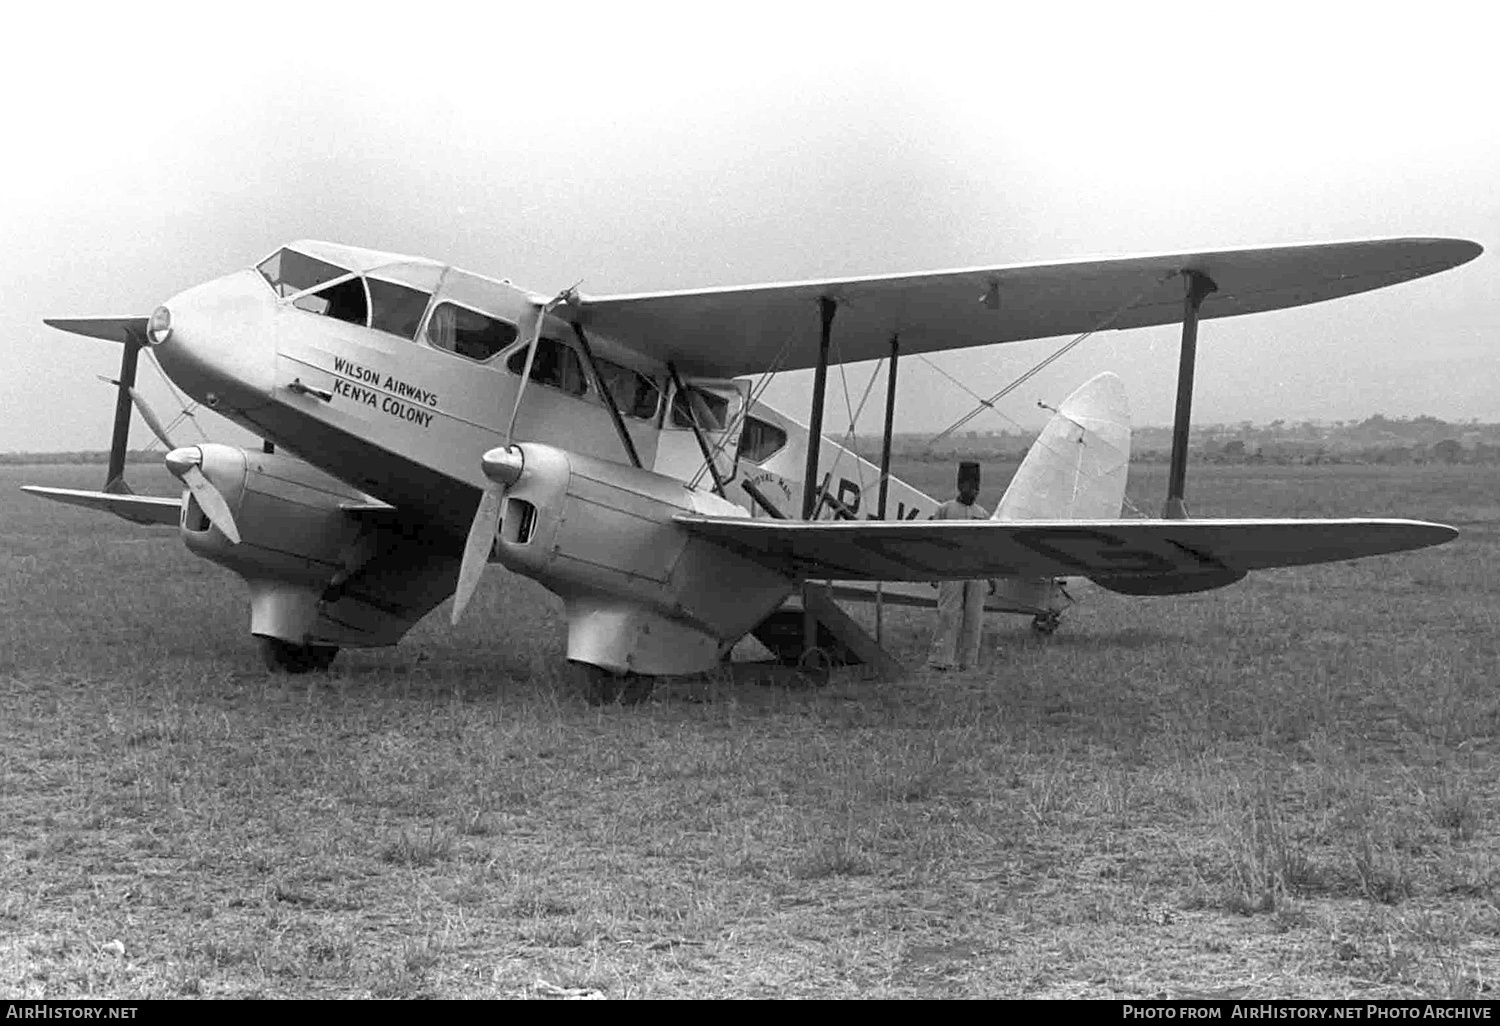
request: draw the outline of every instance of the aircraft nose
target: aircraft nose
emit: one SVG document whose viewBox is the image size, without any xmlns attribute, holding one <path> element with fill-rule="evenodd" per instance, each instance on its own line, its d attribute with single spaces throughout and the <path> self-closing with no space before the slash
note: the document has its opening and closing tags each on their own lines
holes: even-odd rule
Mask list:
<svg viewBox="0 0 1500 1026">
<path fill-rule="evenodd" d="M 223 411 L 261 405 L 273 386 L 275 351 L 273 320 L 274 297 L 254 271 L 239 272 L 190 288 L 158 306 L 147 322 L 147 341 L 164 371 L 193 398 Z"/>
</svg>

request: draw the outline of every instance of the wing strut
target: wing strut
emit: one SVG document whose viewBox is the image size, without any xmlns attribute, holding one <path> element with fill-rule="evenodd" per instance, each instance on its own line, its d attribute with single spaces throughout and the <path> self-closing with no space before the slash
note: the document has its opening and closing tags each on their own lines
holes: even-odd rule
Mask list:
<svg viewBox="0 0 1500 1026">
<path fill-rule="evenodd" d="M 888 488 L 892 450 L 894 410 L 896 397 L 897 369 L 899 354 L 899 333 L 893 333 L 890 340 L 890 359 L 883 433 L 877 519 L 886 520 Z M 883 597 L 881 583 L 877 581 L 875 605 L 877 646 L 883 640 Z"/>
<path fill-rule="evenodd" d="M 816 365 L 808 432 L 803 494 L 802 520 L 813 520 L 823 490 L 817 488 L 827 372 L 832 325 L 837 309 L 837 300 L 825 295 L 818 298 L 821 324 L 819 351 Z M 816 648 L 818 639 L 818 619 L 813 611 L 812 586 L 805 581 L 802 586 L 803 618 L 803 653 L 810 653 Z"/>
<path fill-rule="evenodd" d="M 1186 519 L 1188 515 L 1184 499 L 1186 465 L 1196 353 L 1197 330 L 1201 305 L 1206 296 L 1218 289 L 1216 283 L 1202 272 L 1184 269 L 1183 274 L 1187 282 L 1183 322 L 1168 490 L 1163 512 L 1164 519 Z"/>
<path fill-rule="evenodd" d="M 632 439 L 626 428 L 609 388 L 600 371 L 585 333 L 580 323 L 574 319 L 571 325 L 597 389 L 609 412 L 614 426 L 634 468 L 640 469 L 642 464 Z"/>
<path fill-rule="evenodd" d="M 899 354 L 899 334 L 892 334 L 890 341 L 890 360 L 883 434 L 877 520 L 886 520 L 888 488 L 892 450 L 894 410 L 896 397 L 897 365 Z"/>
<path fill-rule="evenodd" d="M 133 405 L 130 393 L 134 386 L 137 372 L 139 353 L 146 343 L 145 337 L 132 326 L 125 326 L 125 339 L 119 375 L 116 407 L 104 491 L 113 492 L 129 492 L 123 478 L 130 422 Z"/>
<path fill-rule="evenodd" d="M 681 397 L 687 412 L 694 435 L 712 479 L 715 493 L 725 498 L 724 482 L 720 474 L 710 447 L 698 421 L 698 412 L 693 403 L 693 397 L 688 393 L 679 377 L 674 363 L 669 361 L 666 365 L 673 388 L 672 404 Z"/>
<path fill-rule="evenodd" d="M 820 346 L 815 372 L 810 421 L 808 431 L 808 445 L 805 468 L 802 515 L 803 521 L 812 519 L 815 506 L 815 495 L 819 466 L 828 359 L 833 318 L 837 310 L 837 301 L 825 295 L 819 298 L 821 323 Z"/>
</svg>

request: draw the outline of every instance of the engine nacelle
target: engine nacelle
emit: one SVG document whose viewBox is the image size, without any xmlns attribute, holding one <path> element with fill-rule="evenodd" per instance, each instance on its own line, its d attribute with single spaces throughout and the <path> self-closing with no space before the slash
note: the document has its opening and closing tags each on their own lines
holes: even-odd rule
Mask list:
<svg viewBox="0 0 1500 1026">
<path fill-rule="evenodd" d="M 672 521 L 680 513 L 746 517 L 745 510 L 719 497 L 690 490 L 682 482 L 651 472 L 534 443 L 521 443 L 524 469 L 505 495 L 497 544 L 497 558 L 510 569 L 534 578 L 565 600 L 569 624 L 568 658 L 615 670 L 652 674 L 698 673 L 713 667 L 727 647 L 751 630 L 784 600 L 793 586 L 788 578 L 689 533 Z"/>
<path fill-rule="evenodd" d="M 180 534 L 186 546 L 195 553 L 244 577 L 251 592 L 251 634 L 301 645 L 309 642 L 328 590 L 367 560 L 374 544 L 373 534 L 340 506 L 364 498 L 324 473 L 289 455 L 248 451 L 221 444 L 200 444 L 202 472 L 224 497 L 241 535 L 240 544 L 232 544 L 209 520 L 190 493 L 185 492 Z"/>
</svg>

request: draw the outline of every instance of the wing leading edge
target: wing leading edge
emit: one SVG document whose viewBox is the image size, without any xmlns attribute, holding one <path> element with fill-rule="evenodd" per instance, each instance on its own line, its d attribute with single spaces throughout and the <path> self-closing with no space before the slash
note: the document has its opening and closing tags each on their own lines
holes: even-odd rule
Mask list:
<svg viewBox="0 0 1500 1026">
<path fill-rule="evenodd" d="M 63 318 L 44 318 L 44 323 L 60 330 L 122 344 L 126 343 L 133 337 L 138 341 L 144 342 L 148 321 L 147 317 L 115 317 L 101 316 L 97 317 Z"/>
<path fill-rule="evenodd" d="M 73 489 L 26 485 L 20 489 L 30 494 L 61 503 L 110 512 L 136 523 L 177 526 L 181 516 L 182 498 L 147 496 L 124 493 L 100 492 Z"/>
<path fill-rule="evenodd" d="M 788 576 L 801 579 L 927 581 L 1011 576 L 1030 577 L 1085 576 L 1118 590 L 1136 593 L 1165 593 L 1217 586 L 1253 570 L 1322 563 L 1398 552 L 1440 544 L 1457 536 L 1455 528 L 1427 522 L 1392 519 L 1295 520 L 1272 519 L 1041 521 L 803 522 L 683 516 L 674 518 L 687 530 Z"/>
<path fill-rule="evenodd" d="M 674 361 L 683 372 L 727 377 L 760 372 L 774 365 L 786 346 L 782 370 L 815 366 L 819 342 L 818 299 L 826 297 L 839 301 L 833 328 L 840 362 L 857 362 L 887 355 L 890 336 L 899 333 L 903 355 L 1070 334 L 1107 327 L 1123 329 L 1179 322 L 1182 318 L 1185 270 L 1207 275 L 1218 288 L 1203 301 L 1201 318 L 1229 317 L 1308 304 L 1367 291 L 1441 272 L 1476 258 L 1483 248 L 1465 239 L 1405 238 L 974 268 L 947 271 L 616 296 L 580 296 L 562 311 L 594 331 L 658 359 Z M 1128 306 L 1111 324 L 1102 322 Z"/>
</svg>

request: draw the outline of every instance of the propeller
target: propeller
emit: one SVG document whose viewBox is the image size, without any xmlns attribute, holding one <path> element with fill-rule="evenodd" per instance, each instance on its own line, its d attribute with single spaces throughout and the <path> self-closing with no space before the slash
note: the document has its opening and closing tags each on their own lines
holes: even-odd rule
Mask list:
<svg viewBox="0 0 1500 1026">
<path fill-rule="evenodd" d="M 485 489 L 467 538 L 454 598 L 451 621 L 455 625 L 459 622 L 479 583 L 500 523 L 505 492 L 519 480 L 524 470 L 524 452 L 517 446 L 506 446 L 490 450 L 482 458 L 482 469 L 491 484 Z"/>
<path fill-rule="evenodd" d="M 203 452 L 199 446 L 188 446 L 174 449 L 166 454 L 165 463 L 169 471 L 187 487 L 208 519 L 233 544 L 238 544 L 241 539 L 228 504 L 222 494 L 209 480 L 202 470 Z"/>
<path fill-rule="evenodd" d="M 504 444 L 485 453 L 481 461 L 481 468 L 490 482 L 483 493 L 466 541 L 452 607 L 451 622 L 456 627 L 473 595 L 485 568 L 500 522 L 505 493 L 520 477 L 524 469 L 524 455 L 518 447 L 512 445 L 515 426 L 527 383 L 530 379 L 534 360 L 546 316 L 554 307 L 577 299 L 576 285 L 536 308 L 536 316 L 517 393 L 504 435 Z"/>
<path fill-rule="evenodd" d="M 139 414 L 159 440 L 170 450 L 177 448 L 170 438 L 165 428 L 140 392 L 131 386 L 128 390 L 131 400 Z"/>
<path fill-rule="evenodd" d="M 159 440 L 169 449 L 164 461 L 168 470 L 184 484 L 194 497 L 209 520 L 232 544 L 238 544 L 241 538 L 226 499 L 201 470 L 204 457 L 201 447 L 196 446 L 176 447 L 165 428 L 145 399 L 134 387 L 127 390 L 131 400 L 139 414 Z"/>
</svg>

